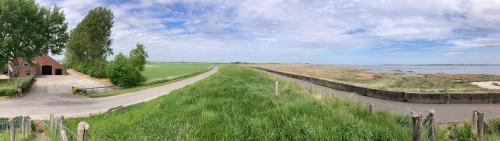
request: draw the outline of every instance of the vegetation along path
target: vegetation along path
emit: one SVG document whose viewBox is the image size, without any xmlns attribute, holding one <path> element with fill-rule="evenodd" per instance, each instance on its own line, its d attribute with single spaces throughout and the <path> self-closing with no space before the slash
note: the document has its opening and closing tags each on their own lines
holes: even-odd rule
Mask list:
<svg viewBox="0 0 500 141">
<path fill-rule="evenodd" d="M 121 95 L 99 98 L 89 98 L 81 96 L 69 95 L 53 97 L 55 96 L 42 96 L 32 97 L 26 96 L 10 100 L 0 101 L 0 117 L 11 117 L 23 115 L 24 116 L 30 116 L 34 119 L 48 119 L 50 114 L 63 115 L 67 117 L 78 117 L 87 116 L 91 114 L 102 113 L 112 108 L 120 106 L 127 106 L 142 102 L 148 101 L 168 93 L 174 90 L 179 89 L 215 74 L 218 70 L 218 67 L 213 67 L 212 70 L 186 79 L 161 86 Z"/>
<path fill-rule="evenodd" d="M 400 102 L 368 97 L 347 92 L 337 90 L 322 86 L 306 81 L 296 79 L 272 73 L 266 72 L 275 76 L 281 79 L 294 82 L 300 85 L 322 93 L 333 94 L 343 99 L 351 99 L 355 100 L 361 104 L 367 105 L 372 103 L 375 110 L 384 111 L 388 111 L 405 114 L 410 114 L 411 111 L 427 114 L 429 110 L 433 109 L 436 110 L 436 117 L 439 123 L 459 122 L 466 122 L 472 120 L 472 112 L 475 110 L 485 111 L 485 115 L 488 119 L 496 117 L 500 117 L 500 104 L 421 104 Z"/>
</svg>

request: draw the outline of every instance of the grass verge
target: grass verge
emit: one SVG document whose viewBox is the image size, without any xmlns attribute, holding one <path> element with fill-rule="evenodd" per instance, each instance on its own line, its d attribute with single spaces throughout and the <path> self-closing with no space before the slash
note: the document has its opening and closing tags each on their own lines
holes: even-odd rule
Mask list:
<svg viewBox="0 0 500 141">
<path fill-rule="evenodd" d="M 148 102 L 135 105 L 115 112 L 84 118 L 70 119 L 65 122 L 66 126 L 75 130 L 79 121 L 87 121 L 90 125 L 90 140 L 96 141 L 107 140 L 411 140 L 411 121 L 409 117 L 393 115 L 387 112 L 379 112 L 371 113 L 365 108 L 353 102 L 340 100 L 323 94 L 312 93 L 305 89 L 292 83 L 281 81 L 280 92 L 283 96 L 273 96 L 275 78 L 245 67 L 231 65 L 221 67 L 219 72 L 213 76 L 182 89 L 174 91 L 169 94 Z"/>
</svg>

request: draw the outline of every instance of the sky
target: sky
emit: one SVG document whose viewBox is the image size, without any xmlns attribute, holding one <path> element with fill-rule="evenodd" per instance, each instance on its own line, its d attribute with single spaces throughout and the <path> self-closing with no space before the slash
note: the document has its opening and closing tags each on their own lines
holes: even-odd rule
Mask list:
<svg viewBox="0 0 500 141">
<path fill-rule="evenodd" d="M 42 6 L 50 7 L 57 6 L 63 9 L 70 29 L 74 28 L 91 9 L 101 6 L 111 9 L 115 16 L 112 32 L 112 47 L 115 54 L 119 52 L 128 53 L 138 43 L 144 44 L 149 54 L 148 61 L 166 61 L 175 62 L 179 61 L 200 62 L 231 62 L 236 61 L 265 63 L 269 62 L 278 63 L 352 64 L 443 64 L 447 63 L 462 64 L 500 64 L 500 0 L 226 0 L 75 0 L 35 0 Z M 55 56 L 57 60 L 63 56 Z"/>
</svg>

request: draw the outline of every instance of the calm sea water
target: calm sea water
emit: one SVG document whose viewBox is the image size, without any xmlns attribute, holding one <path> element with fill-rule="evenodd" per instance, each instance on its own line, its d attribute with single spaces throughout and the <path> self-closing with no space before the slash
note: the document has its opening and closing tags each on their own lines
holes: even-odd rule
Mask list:
<svg viewBox="0 0 500 141">
<path fill-rule="evenodd" d="M 367 65 L 365 66 L 355 66 L 355 67 L 363 69 L 368 69 L 373 71 L 386 72 L 392 72 L 413 73 L 417 74 L 419 73 L 423 74 L 436 73 L 460 74 L 481 74 L 500 75 L 500 66 L 401 66 L 379 65 Z"/>
</svg>

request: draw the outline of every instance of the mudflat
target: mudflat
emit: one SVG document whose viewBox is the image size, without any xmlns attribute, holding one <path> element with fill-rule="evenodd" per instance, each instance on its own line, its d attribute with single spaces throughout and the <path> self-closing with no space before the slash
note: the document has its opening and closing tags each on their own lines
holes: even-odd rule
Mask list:
<svg viewBox="0 0 500 141">
<path fill-rule="evenodd" d="M 500 76 L 495 75 L 473 74 L 445 74 L 441 73 L 435 74 L 423 74 L 409 75 L 401 73 L 391 73 L 375 72 L 352 68 L 316 65 L 304 64 L 252 64 L 253 67 L 258 67 L 291 73 L 315 77 L 359 86 L 379 89 L 397 91 L 427 93 L 460 93 L 465 92 L 472 93 L 495 92 L 500 92 L 500 89 L 491 89 L 472 84 L 474 82 L 500 81 Z"/>
</svg>

